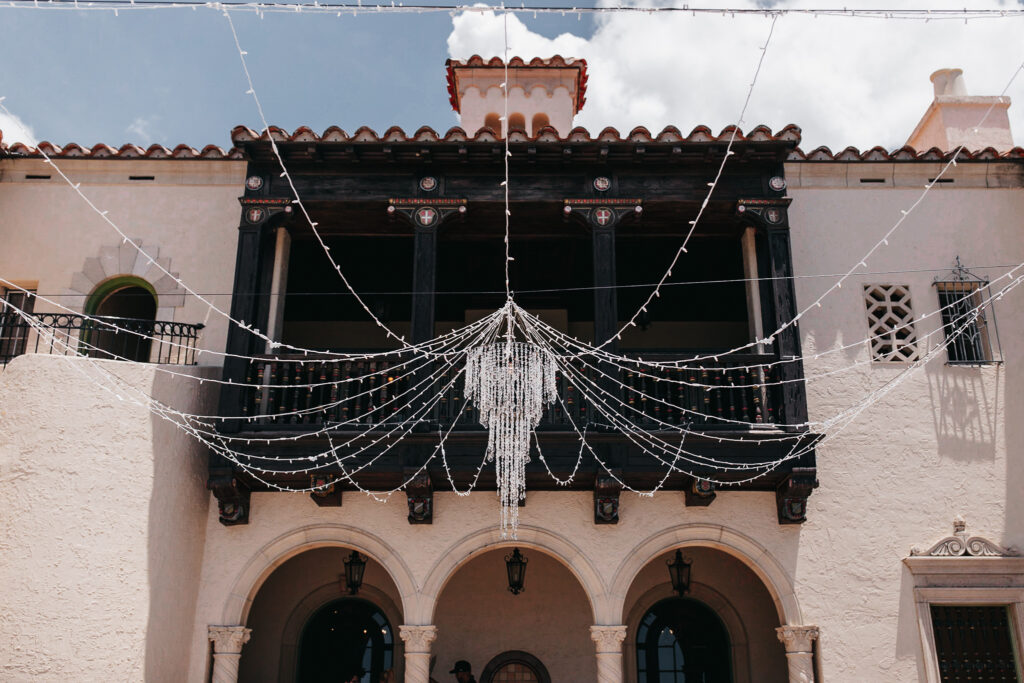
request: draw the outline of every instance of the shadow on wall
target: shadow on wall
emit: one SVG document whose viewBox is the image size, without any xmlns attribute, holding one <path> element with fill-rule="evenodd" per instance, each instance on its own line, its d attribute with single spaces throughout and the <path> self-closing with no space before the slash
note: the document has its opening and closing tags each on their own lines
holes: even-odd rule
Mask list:
<svg viewBox="0 0 1024 683">
<path fill-rule="evenodd" d="M 187 679 L 205 538 L 209 500 L 210 496 L 206 489 L 207 455 L 204 447 L 173 424 L 151 413 L 153 478 L 148 512 L 147 557 L 149 608 L 146 631 L 145 681 L 178 681 Z M 201 387 L 196 379 L 172 376 L 157 370 L 150 388 L 151 396 L 165 405 L 197 414 L 213 414 L 216 410 L 216 385 L 207 383 Z M 217 377 L 221 371 L 217 366 L 193 369 L 197 377 Z M 132 458 L 138 454 L 124 454 Z"/>
<path fill-rule="evenodd" d="M 964 461 L 991 460 L 995 457 L 995 446 L 998 436 L 999 417 L 1002 412 L 1000 390 L 1003 379 L 1001 367 L 964 367 L 944 366 L 932 361 L 925 368 L 939 457 Z"/>
</svg>

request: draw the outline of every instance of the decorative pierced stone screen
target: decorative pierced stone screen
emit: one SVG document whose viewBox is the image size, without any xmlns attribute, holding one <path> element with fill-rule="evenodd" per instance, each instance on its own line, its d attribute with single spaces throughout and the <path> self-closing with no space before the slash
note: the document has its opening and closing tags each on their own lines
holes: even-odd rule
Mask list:
<svg viewBox="0 0 1024 683">
<path fill-rule="evenodd" d="M 907 362 L 917 360 L 921 354 L 917 341 L 909 287 L 905 285 L 872 284 L 863 286 L 871 337 L 870 344 L 873 360 L 883 362 Z"/>
</svg>

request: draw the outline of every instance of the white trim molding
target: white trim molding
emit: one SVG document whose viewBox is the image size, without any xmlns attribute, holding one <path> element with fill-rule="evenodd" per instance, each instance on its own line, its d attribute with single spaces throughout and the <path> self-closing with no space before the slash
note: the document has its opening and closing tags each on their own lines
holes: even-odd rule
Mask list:
<svg viewBox="0 0 1024 683">
<path fill-rule="evenodd" d="M 917 551 L 903 560 L 914 579 L 914 594 L 925 675 L 924 683 L 941 683 L 930 605 L 1006 605 L 1010 613 L 1010 621 L 1018 668 L 1024 658 L 1021 647 L 1024 642 L 1024 557 L 1017 556 L 1015 549 L 1002 547 L 983 538 L 966 536 L 965 526 L 959 518 L 954 524 L 954 536 L 944 539 L 926 551 Z M 971 552 L 972 543 L 978 552 Z"/>
</svg>

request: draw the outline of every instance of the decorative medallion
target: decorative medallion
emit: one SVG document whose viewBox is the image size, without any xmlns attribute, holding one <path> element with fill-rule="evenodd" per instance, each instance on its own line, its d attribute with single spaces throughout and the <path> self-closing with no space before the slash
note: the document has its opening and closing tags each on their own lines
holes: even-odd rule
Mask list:
<svg viewBox="0 0 1024 683">
<path fill-rule="evenodd" d="M 769 186 L 772 190 L 779 191 L 785 190 L 787 186 L 786 180 L 780 176 L 775 176 L 769 179 Z"/>
<path fill-rule="evenodd" d="M 782 222 L 782 213 L 781 209 L 775 208 L 768 208 L 765 212 L 765 218 L 768 223 L 774 224 L 778 224 Z"/>
<path fill-rule="evenodd" d="M 263 187 L 264 181 L 262 177 L 256 175 L 252 175 L 247 178 L 245 184 L 247 189 L 253 191 L 257 191 Z"/>
<path fill-rule="evenodd" d="M 421 178 L 419 182 L 419 186 L 422 191 L 429 192 L 434 190 L 438 187 L 438 182 L 436 178 L 431 176 L 426 176 Z"/>
<path fill-rule="evenodd" d="M 610 225 L 614 219 L 614 213 L 609 207 L 600 207 L 593 211 L 593 219 L 596 224 L 603 227 Z"/>
<path fill-rule="evenodd" d="M 252 208 L 249 208 L 245 213 L 246 220 L 251 224 L 255 224 L 261 222 L 265 216 L 265 210 L 261 208 L 256 207 Z"/>
<path fill-rule="evenodd" d="M 438 215 L 438 211 L 430 206 L 417 208 L 414 215 L 418 225 L 425 227 L 430 227 L 436 222 Z"/>
<path fill-rule="evenodd" d="M 609 177 L 603 176 L 599 176 L 594 179 L 593 184 L 595 190 L 602 192 L 609 190 L 611 186 L 611 181 Z"/>
</svg>

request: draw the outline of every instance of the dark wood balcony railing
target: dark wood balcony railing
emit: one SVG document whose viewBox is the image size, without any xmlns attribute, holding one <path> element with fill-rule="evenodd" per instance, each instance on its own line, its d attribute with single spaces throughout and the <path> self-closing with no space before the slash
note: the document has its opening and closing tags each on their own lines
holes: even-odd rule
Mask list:
<svg viewBox="0 0 1024 683">
<path fill-rule="evenodd" d="M 14 311 L 0 312 L 0 368 L 17 356 L 26 353 L 87 356 L 95 358 L 124 359 L 140 362 L 191 365 L 196 363 L 196 343 L 203 325 L 108 316 L 88 316 L 58 313 L 32 313 L 33 325 Z"/>
<path fill-rule="evenodd" d="M 398 356 L 391 360 L 326 362 L 322 359 L 280 355 L 251 361 L 244 381 L 250 386 L 243 391 L 242 414 L 252 420 L 246 428 L 265 429 L 301 429 L 338 423 L 341 430 L 360 430 L 376 424 L 413 420 L 431 425 L 447 425 L 461 415 L 457 430 L 480 429 L 474 407 L 463 399 L 462 377 L 454 367 L 431 379 L 431 372 L 409 373 L 408 359 Z M 559 373 L 559 401 L 546 410 L 539 429 L 554 430 L 612 427 L 594 404 L 604 402 L 631 424 L 648 430 L 669 429 L 676 425 L 695 424 L 708 428 L 745 429 L 744 423 L 773 423 L 778 419 L 781 394 L 777 386 L 765 386 L 775 381 L 774 355 L 732 355 L 711 363 L 703 361 L 690 367 L 636 371 L 619 370 L 607 378 L 593 363 L 577 362 L 571 373 Z M 678 356 L 643 354 L 646 360 L 667 360 Z M 588 378 L 587 389 L 580 388 L 580 376 Z"/>
</svg>

